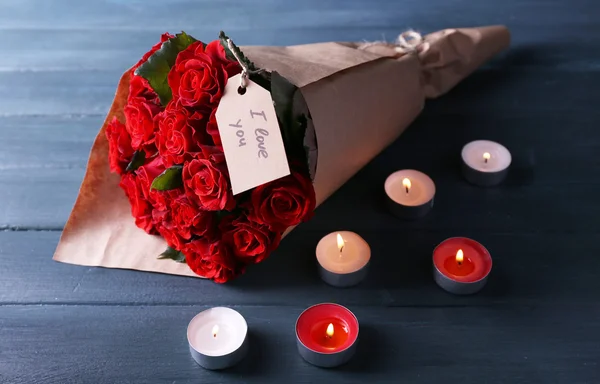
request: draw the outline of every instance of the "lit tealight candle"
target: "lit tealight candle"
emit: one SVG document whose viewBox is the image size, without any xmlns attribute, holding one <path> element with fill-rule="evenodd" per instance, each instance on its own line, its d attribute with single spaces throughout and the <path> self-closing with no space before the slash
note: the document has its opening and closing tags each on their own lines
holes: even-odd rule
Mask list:
<svg viewBox="0 0 600 384">
<path fill-rule="evenodd" d="M 388 207 L 393 214 L 399 217 L 407 219 L 416 219 L 424 216 L 430 211 L 433 206 L 435 191 L 435 185 L 430 177 L 421 172 L 414 170 L 401 170 L 391 174 L 385 181 L 384 187 L 387 197 Z"/>
<path fill-rule="evenodd" d="M 481 186 L 493 186 L 499 184 L 506 178 L 512 159 L 511 155 L 507 148 L 498 143 L 485 140 L 478 140 L 469 143 L 463 147 L 461 154 L 463 175 L 470 183 Z"/>
<path fill-rule="evenodd" d="M 433 253 L 434 275 L 434 279 L 439 286 L 450 293 L 459 294 L 470 294 L 478 292 L 485 284 L 492 267 L 492 260 L 490 255 L 486 248 L 479 243 L 472 239 L 456 237 L 448 239 L 443 242 L 436 247 Z"/>
<path fill-rule="evenodd" d="M 199 313 L 190 321 L 187 331 L 187 337 L 191 355 L 198 364 L 207 369 L 216 370 L 230 367 L 238 363 L 247 353 L 248 348 L 247 333 L 248 328 L 245 320 L 240 313 L 232 309 L 224 307 L 215 307 Z"/>
<path fill-rule="evenodd" d="M 366 275 L 371 253 L 368 243 L 356 233 L 347 231 L 341 231 L 329 234 L 321 239 L 316 248 L 316 255 L 319 266 L 319 272 L 322 279 L 327 283 L 333 286 L 340 287 L 348 287 L 358 284 Z"/>
<path fill-rule="evenodd" d="M 337 304 L 323 303 L 308 308 L 300 315 L 296 323 L 296 335 L 299 354 L 308 362 L 319 367 L 334 367 L 345 363 L 352 357 L 355 351 L 359 330 L 359 324 L 357 318 L 349 309 Z"/>
</svg>

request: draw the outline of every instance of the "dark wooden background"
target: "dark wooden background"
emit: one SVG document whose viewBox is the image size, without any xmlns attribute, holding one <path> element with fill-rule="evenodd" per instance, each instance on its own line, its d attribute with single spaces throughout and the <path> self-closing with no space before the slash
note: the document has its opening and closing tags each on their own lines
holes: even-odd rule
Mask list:
<svg viewBox="0 0 600 384">
<path fill-rule="evenodd" d="M 154 0 L 4 0 L 0 2 L 0 220 L 0 375 L 1 383 L 231 383 L 322 383 L 598 383 L 600 379 L 600 131 L 600 7 L 597 0 L 319 0 L 297 1 L 280 0 L 180 1 Z M 120 74 L 140 57 L 164 31 L 186 31 L 203 40 L 211 40 L 222 28 L 240 44 L 280 45 L 335 40 L 391 39 L 409 26 L 424 31 L 498 23 L 510 26 L 514 38 L 511 50 L 475 74 L 447 96 L 428 103 L 425 112 L 402 137 L 317 210 L 316 218 L 294 231 L 269 260 L 230 285 L 219 285 L 196 279 L 130 271 L 82 267 L 52 262 L 51 257 L 83 176 L 88 150 L 109 106 Z M 330 300 L 352 308 L 362 324 L 358 354 L 347 366 L 326 371 L 306 364 L 295 351 L 294 322 L 305 307 Z M 246 316 L 251 332 L 251 354 L 236 368 L 223 372 L 208 372 L 196 365 L 187 351 L 186 325 L 197 312 L 215 305 L 232 306 Z M 431 251 L 441 240 L 456 235 L 473 237 L 486 245 L 494 257 L 494 267 L 487 288 L 473 297 L 456 297 L 443 292 L 431 280 Z M 317 275 L 313 248 L 323 235 L 340 228 L 359 232 L 373 247 L 372 269 L 365 283 L 353 289 L 335 289 L 322 284 Z M 426 219 L 411 224 L 388 216 L 382 204 L 382 184 L 388 174 L 400 168 L 417 168 L 429 174 L 437 183 L 436 207 Z M 497 140 L 514 152 L 514 168 L 505 185 L 485 190 L 465 184 L 458 169 L 460 148 L 468 141 L 481 138 Z"/>
</svg>

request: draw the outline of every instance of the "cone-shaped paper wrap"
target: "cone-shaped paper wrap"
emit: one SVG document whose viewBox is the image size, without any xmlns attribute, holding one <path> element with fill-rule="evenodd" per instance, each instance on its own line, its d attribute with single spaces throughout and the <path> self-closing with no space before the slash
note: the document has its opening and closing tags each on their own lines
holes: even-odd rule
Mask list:
<svg viewBox="0 0 600 384">
<path fill-rule="evenodd" d="M 399 136 L 421 111 L 426 97 L 436 97 L 446 92 L 490 58 L 508 46 L 510 34 L 504 26 L 445 30 L 428 35 L 412 50 L 385 43 L 358 44 L 354 43 L 324 43 L 285 47 L 241 47 L 244 54 L 260 68 L 276 71 L 299 88 L 312 117 L 317 138 L 318 154 L 314 186 L 318 205 L 324 201 L 366 164 Z M 124 122 L 123 109 L 127 98 L 129 78 L 128 71 L 120 81 L 112 107 L 92 147 L 87 169 L 77 200 L 65 227 L 54 257 L 58 261 L 82 265 L 132 269 L 190 276 L 197 276 L 186 265 L 167 260 L 158 260 L 157 256 L 167 247 L 161 238 L 149 235 L 135 226 L 129 202 L 119 186 L 119 175 L 109 173 L 108 144 L 105 134 L 106 125 L 115 115 Z"/>
</svg>

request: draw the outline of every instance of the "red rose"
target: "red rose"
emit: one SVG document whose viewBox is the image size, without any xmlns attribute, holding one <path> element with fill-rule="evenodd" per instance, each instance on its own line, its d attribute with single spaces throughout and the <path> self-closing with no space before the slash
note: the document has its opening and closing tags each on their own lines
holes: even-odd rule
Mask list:
<svg viewBox="0 0 600 384">
<path fill-rule="evenodd" d="M 251 197 L 252 219 L 260 223 L 265 224 L 276 230 L 284 230 L 291 226 L 296 225 L 303 221 L 307 221 L 311 217 L 316 205 L 314 189 L 309 178 L 293 170 L 292 173 L 285 177 L 257 187 L 252 192 Z"/>
<path fill-rule="evenodd" d="M 202 159 L 206 159 L 210 161 L 215 164 L 225 163 L 225 157 L 224 153 L 222 149 L 216 146 L 203 145 L 201 148 L 201 153 L 198 154 L 197 158 Z"/>
<path fill-rule="evenodd" d="M 235 202 L 230 188 L 225 163 L 216 164 L 208 159 L 194 159 L 184 165 L 182 173 L 184 186 L 188 197 L 202 208 L 209 211 L 226 210 L 232 210 L 235 206 Z"/>
<path fill-rule="evenodd" d="M 147 193 L 150 193 L 150 186 L 155 177 L 161 174 L 165 169 L 164 163 L 160 157 L 155 157 L 150 159 L 143 165 L 138 168 L 135 172 L 148 186 L 148 190 Z"/>
<path fill-rule="evenodd" d="M 281 239 L 281 234 L 270 230 L 267 226 L 250 221 L 245 215 L 236 218 L 229 216 L 223 219 L 221 223 L 220 228 L 223 234 L 223 242 L 229 245 L 235 256 L 245 263 L 259 263 L 265 259 L 278 246 Z"/>
<path fill-rule="evenodd" d="M 178 54 L 175 65 L 171 69 L 168 75 L 168 83 L 172 91 L 173 98 L 178 101 L 183 105 L 189 107 L 216 107 L 220 99 L 227 80 L 228 76 L 223 64 L 220 60 L 215 58 L 205 51 L 204 46 L 202 42 L 197 41 Z"/>
<path fill-rule="evenodd" d="M 142 166 L 138 168 L 135 172 L 144 188 L 143 189 L 144 196 L 152 205 L 155 209 L 164 211 L 167 210 L 170 205 L 172 200 L 180 196 L 183 192 L 182 188 L 163 191 L 160 191 L 151 189 L 151 185 L 155 178 L 165 170 L 164 164 L 160 156 L 156 156 Z"/>
<path fill-rule="evenodd" d="M 173 218 L 173 223 L 179 234 L 184 239 L 189 240 L 193 235 L 197 236 L 210 238 L 213 235 L 216 223 L 214 213 L 212 212 L 198 210 L 198 208 L 191 203 L 186 196 L 181 196 L 178 198 L 173 200 L 171 204 L 171 210 Z"/>
<path fill-rule="evenodd" d="M 194 207 L 194 212 L 179 212 L 174 205 L 165 210 L 154 209 L 152 213 L 152 218 L 159 234 L 163 237 L 170 247 L 179 250 L 184 249 L 185 245 L 192 237 L 196 232 L 201 233 L 207 236 L 212 236 L 214 229 L 214 223 L 212 213 L 205 211 L 199 211 Z M 190 216 L 191 222 L 181 222 Z M 172 200 L 177 202 L 177 198 Z M 196 226 L 192 227 L 192 222 Z"/>
<path fill-rule="evenodd" d="M 198 275 L 211 279 L 218 283 L 223 283 L 229 281 L 243 272 L 243 266 L 234 259 L 227 248 L 218 242 L 212 242 L 204 238 L 200 238 L 192 241 L 186 244 L 183 251 L 186 257 L 186 262 L 191 269 Z"/>
<path fill-rule="evenodd" d="M 126 117 L 126 127 L 132 139 L 132 146 L 134 150 L 144 149 L 147 155 L 151 155 L 154 147 L 154 116 L 160 112 L 160 107 L 152 103 L 141 97 L 135 97 L 130 100 L 124 108 L 124 113 Z"/>
<path fill-rule="evenodd" d="M 129 87 L 128 103 L 132 103 L 135 99 L 142 98 L 148 102 L 156 105 L 160 105 L 160 101 L 157 94 L 154 91 L 150 85 L 147 80 L 140 76 L 134 75 L 132 74 Z"/>
<path fill-rule="evenodd" d="M 152 213 L 152 218 L 157 230 L 160 235 L 167 243 L 169 247 L 179 250 L 183 249 L 185 244 L 185 240 L 178 234 L 176 229 L 173 223 L 172 216 L 172 212 L 168 210 L 164 210 L 154 209 Z"/>
<path fill-rule="evenodd" d="M 216 117 L 216 113 L 217 109 L 213 109 L 212 114 L 211 112 L 210 117 L 206 126 L 206 132 L 210 135 L 212 139 L 214 144 L 222 151 L 222 143 L 218 129 L 218 127 Z"/>
<path fill-rule="evenodd" d="M 220 40 L 215 40 L 210 43 L 206 46 L 205 51 L 220 63 L 223 67 L 229 78 L 241 72 L 241 67 L 237 61 L 233 61 L 228 59 L 224 48 Z"/>
<path fill-rule="evenodd" d="M 179 250 L 184 249 L 185 245 L 190 239 L 182 237 L 173 219 L 174 212 L 170 210 L 160 211 L 155 209 L 153 212 L 153 218 L 158 232 L 165 240 L 170 247 Z"/>
<path fill-rule="evenodd" d="M 191 112 L 171 101 L 164 111 L 157 115 L 158 129 L 156 136 L 158 150 L 165 163 L 168 167 L 175 164 L 182 164 L 187 160 L 191 160 L 196 153 L 200 152 L 200 145 L 210 140 L 206 134 L 206 120 L 200 112 Z"/>
<path fill-rule="evenodd" d="M 172 200 L 170 206 L 167 210 L 161 211 L 155 209 L 153 212 L 153 217 L 158 231 L 167 242 L 169 246 L 178 250 L 182 250 L 187 242 L 194 236 L 210 239 L 214 237 L 216 222 L 215 217 L 212 212 L 198 210 L 198 208 L 191 204 L 186 196 L 182 195 Z"/>
<path fill-rule="evenodd" d="M 120 186 L 125 192 L 130 202 L 132 214 L 138 227 L 150 234 L 155 234 L 156 230 L 152 218 L 152 206 L 145 196 L 144 190 L 146 187 L 145 183 L 136 175 L 132 173 L 127 173 L 122 176 Z"/>
<path fill-rule="evenodd" d="M 107 125 L 105 133 L 109 143 L 109 157 L 110 171 L 119 174 L 124 173 L 126 168 L 131 160 L 134 152 L 131 146 L 131 139 L 124 125 L 118 121 L 116 117 Z"/>
</svg>

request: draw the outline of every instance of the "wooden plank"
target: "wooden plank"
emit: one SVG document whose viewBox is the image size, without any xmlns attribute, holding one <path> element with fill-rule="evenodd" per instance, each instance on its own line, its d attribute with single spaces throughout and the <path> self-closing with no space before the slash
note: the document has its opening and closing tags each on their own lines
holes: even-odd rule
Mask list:
<svg viewBox="0 0 600 384">
<path fill-rule="evenodd" d="M 204 42 L 214 40 L 220 28 L 225 30 L 241 45 L 288 45 L 327 41 L 374 41 L 383 39 L 392 40 L 409 25 L 425 33 L 449 26 L 472 26 L 472 22 L 465 24 L 433 22 L 426 18 L 418 18 L 392 24 L 381 21 L 365 26 L 354 27 L 325 25 L 317 26 L 286 27 L 275 32 L 270 28 L 250 29 L 227 25 L 213 28 L 200 26 L 208 21 L 204 18 L 199 18 L 196 27 L 186 29 L 182 26 L 154 27 L 148 30 L 82 29 L 0 29 L 3 37 L 0 41 L 0 50 L 6 53 L 0 57 L 0 72 L 21 72 L 99 70 L 123 71 L 137 61 L 159 38 L 160 34 L 169 31 L 174 33 L 183 29 Z M 511 51 L 515 58 L 511 64 L 515 67 L 531 67 L 572 71 L 598 71 L 599 53 L 592 47 L 600 43 L 600 26 L 591 24 L 583 28 L 588 32 L 585 41 L 581 41 L 582 28 L 567 33 L 561 30 L 542 28 L 534 30 L 528 25 L 512 25 L 512 35 Z M 497 67 L 501 64 L 494 62 L 490 65 Z M 579 44 L 572 44 L 573 39 L 577 39 Z"/>
<path fill-rule="evenodd" d="M 378 158 L 347 183 L 318 209 L 314 223 L 318 228 L 336 227 L 342 222 L 348 228 L 389 228 L 393 230 L 412 228 L 436 230 L 453 228 L 468 229 L 484 229 L 503 232 L 530 231 L 546 231 L 565 227 L 565 223 L 569 221 L 569 230 L 597 231 L 600 225 L 596 219 L 600 214 L 600 207 L 596 204 L 600 189 L 600 184 L 593 184 L 586 179 L 563 185 L 560 178 L 551 180 L 547 185 L 527 181 L 515 180 L 500 188 L 482 189 L 469 185 L 463 180 L 457 167 L 453 164 L 440 167 L 432 165 L 433 160 L 444 160 L 437 158 L 403 163 L 396 162 L 382 166 L 383 158 Z M 0 213 L 0 226 L 4 228 L 25 228 L 60 229 L 64 225 L 77 195 L 84 169 L 8 169 L 0 171 L 0 177 L 11 182 L 0 187 L 0 200 L 8 202 Z M 438 191 L 433 212 L 422 220 L 415 222 L 404 222 L 389 216 L 384 205 L 383 184 L 386 177 L 395 170 L 408 166 L 423 170 L 436 180 Z"/>
<path fill-rule="evenodd" d="M 222 285 L 198 279 L 141 272 L 77 266 L 53 262 L 50 257 L 59 237 L 59 232 L 0 232 L 0 269 L 3 277 L 0 283 L 0 304 L 59 304 L 88 303 L 122 305 L 193 304 L 210 305 L 294 305 L 307 306 L 314 302 L 333 300 L 353 305 L 394 306 L 400 307 L 421 306 L 509 305 L 568 304 L 586 305 L 597 302 L 597 294 L 600 290 L 600 258 L 595 257 L 600 251 L 596 233 L 565 233 L 566 229 L 548 233 L 527 234 L 519 233 L 495 234 L 485 230 L 461 230 L 457 228 L 437 231 L 402 230 L 383 224 L 357 230 L 372 246 L 372 262 L 368 277 L 361 285 L 350 289 L 336 289 L 321 282 L 318 276 L 314 253 L 315 246 L 322 236 L 339 228 L 339 221 L 329 227 L 317 230 L 312 222 L 297 229 L 284 240 L 278 250 L 264 263 L 250 268 L 247 274 L 228 284 Z M 493 255 L 494 267 L 487 286 L 480 294 L 468 297 L 459 297 L 448 294 L 436 286 L 432 279 L 431 254 L 437 243 L 451 236 L 469 236 L 482 242 Z"/>
<path fill-rule="evenodd" d="M 598 103 L 598 94 L 594 90 L 600 87 L 600 72 L 556 72 L 538 69 L 523 69 L 513 70 L 508 63 L 503 70 L 491 69 L 479 71 L 461 84 L 448 96 L 430 102 L 427 108 L 432 112 L 441 113 L 468 114 L 472 116 L 479 116 L 494 113 L 498 115 L 565 113 L 565 114 L 588 113 L 596 114 L 595 107 Z M 4 100 L 0 107 L 0 116 L 27 115 L 71 115 L 104 114 L 110 106 L 118 80 L 123 70 L 118 71 L 0 72 L 0 100 Z M 564 89 L 578 90 L 565 97 Z"/>
<path fill-rule="evenodd" d="M 45 169 L 36 168 L 23 170 L 13 168 L 0 171 L 0 176 L 6 180 L 10 180 L 9 185 L 3 184 L 0 188 L 0 200 L 6 202 L 0 213 L 0 229 L 42 229 L 61 230 L 64 225 L 77 196 L 80 184 L 84 174 L 84 169 L 80 168 L 64 169 L 55 168 Z"/>
<path fill-rule="evenodd" d="M 511 58 L 507 56 L 505 68 L 494 70 L 481 70 L 475 73 L 458 85 L 447 97 L 443 97 L 430 101 L 426 107 L 432 112 L 439 113 L 461 113 L 473 116 L 492 113 L 517 116 L 535 113 L 541 117 L 546 114 L 557 113 L 573 114 L 580 113 L 595 113 L 594 105 L 598 104 L 599 98 L 597 93 L 582 88 L 586 83 L 591 85 L 600 80 L 600 72 L 558 72 L 550 70 L 546 71 L 537 68 L 517 71 L 513 70 L 510 63 Z"/>
<path fill-rule="evenodd" d="M 427 33 L 442 28 L 504 23 L 511 28 L 513 35 L 513 47 L 520 47 L 528 57 L 537 57 L 534 65 L 569 70 L 597 70 L 598 51 L 590 48 L 598 42 L 600 26 L 587 16 L 592 5 L 589 0 L 504 2 L 501 10 L 486 4 L 464 6 L 462 0 L 445 1 L 439 4 L 414 0 L 403 2 L 401 7 L 393 0 L 363 1 L 345 1 L 342 10 L 335 1 L 327 2 L 312 0 L 290 6 L 269 1 L 256 2 L 251 9 L 241 0 L 215 4 L 204 2 L 181 1 L 174 5 L 164 1 L 139 3 L 128 1 L 111 2 L 103 1 L 83 6 L 71 0 L 55 0 L 51 6 L 32 0 L 3 2 L 0 6 L 0 27 L 3 37 L 0 43 L 0 50 L 5 53 L 0 59 L 0 71 L 77 70 L 81 69 L 122 71 L 129 66 L 166 31 L 176 32 L 183 29 L 203 40 L 213 40 L 220 29 L 227 30 L 240 44 L 285 45 L 325 41 L 353 41 L 391 39 L 410 26 Z M 577 28 L 547 28 L 564 24 L 577 25 Z M 545 12 L 540 11 L 541 3 Z"/>
<path fill-rule="evenodd" d="M 76 115 L 104 115 L 108 111 L 114 95 L 119 78 L 125 69 L 118 71 L 75 71 L 66 73 L 62 72 L 0 72 L 0 100 L 4 100 L 0 106 L 0 116 L 29 115 Z"/>
<path fill-rule="evenodd" d="M 15 169 L 23 170 L 23 177 L 27 177 L 27 172 L 31 170 L 52 168 L 65 170 L 85 168 L 91 146 L 104 120 L 104 116 L 100 115 L 93 116 L 17 116 L 0 118 L 0 171 Z"/>
<path fill-rule="evenodd" d="M 472 116 L 466 113 L 448 113 L 431 111 L 427 107 L 423 113 L 400 138 L 382 156 L 385 162 L 409 163 L 413 161 L 421 163 L 427 158 L 438 155 L 448 159 L 453 155 L 458 156 L 460 149 L 466 142 L 483 137 L 503 143 L 509 147 L 515 157 L 515 164 L 520 161 L 527 162 L 529 156 L 536 164 L 541 164 L 535 170 L 539 179 L 548 182 L 552 180 L 549 173 L 561 173 L 561 177 L 569 182 L 581 181 L 594 182 L 600 160 L 594 155 L 600 151 L 600 140 L 597 136 L 598 117 L 592 114 L 567 114 L 559 112 L 541 116 L 527 113 L 521 116 L 494 114 Z M 67 168 L 85 168 L 90 147 L 104 120 L 104 115 L 88 115 L 84 116 L 0 116 L 0 169 Z M 451 93 L 446 99 L 453 98 Z M 564 172 L 568 167 L 571 172 Z"/>
<path fill-rule="evenodd" d="M 318 228 L 327 228 L 341 222 L 360 229 L 386 225 L 394 229 L 417 228 L 438 229 L 453 228 L 485 228 L 496 231 L 545 230 L 564 227 L 564 221 L 572 221 L 572 230 L 598 230 L 596 218 L 600 213 L 596 200 L 600 187 L 600 160 L 595 155 L 600 149 L 600 142 L 596 133 L 598 119 L 591 115 L 572 116 L 568 114 L 556 113 L 540 116 L 527 113 L 525 117 L 495 114 L 471 116 L 458 112 L 450 114 L 426 110 L 419 120 L 395 143 L 371 163 L 318 210 Z M 0 117 L 0 177 L 8 182 L 0 184 L 0 200 L 8 202 L 0 213 L 0 225 L 6 227 L 43 228 L 61 228 L 68 217 L 82 179 L 90 145 L 104 117 L 100 115 L 88 117 Z M 408 224 L 389 217 L 383 207 L 382 186 L 387 175 L 400 168 L 418 168 L 429 174 L 439 186 L 435 210 L 425 220 Z M 502 187 L 484 190 L 470 186 L 463 181 L 458 167 L 460 148 L 468 141 L 482 137 L 497 140 L 508 146 L 515 157 L 510 179 Z M 465 217 L 464 212 L 468 206 L 486 208 L 473 210 Z M 557 201 L 577 201 L 579 204 L 556 204 Z M 41 195 L 39 191 L 52 192 Z"/>
<path fill-rule="evenodd" d="M 297 352 L 294 331 L 295 320 L 304 306 L 262 307 L 236 307 L 249 323 L 250 353 L 236 368 L 220 372 L 203 370 L 190 357 L 185 333 L 188 321 L 204 307 L 198 305 L 186 306 L 115 307 L 111 306 L 18 306 L 2 308 L 1 326 L 4 331 L 0 343 L 0 379 L 15 384 L 39 382 L 51 383 L 121 383 L 126 382 L 279 383 L 293 381 L 297 383 L 356 383 L 368 381 L 380 383 L 419 382 L 437 382 L 442 378 L 448 382 L 475 383 L 537 382 L 550 383 L 594 383 L 600 379 L 598 364 L 600 357 L 597 341 L 600 334 L 600 307 L 595 304 L 587 306 L 554 306 L 471 308 L 383 308 L 350 306 L 360 321 L 360 338 L 356 355 L 348 364 L 337 369 L 318 369 L 303 361 Z"/>
<path fill-rule="evenodd" d="M 559 37 L 584 37 L 584 41 L 592 39 L 592 35 L 579 34 L 571 28 L 560 28 L 559 26 L 577 24 L 580 31 L 598 26 L 588 16 L 595 8 L 592 0 L 574 0 L 568 3 L 558 0 L 505 1 L 501 7 L 491 4 L 481 3 L 465 5 L 464 0 L 437 1 L 426 3 L 416 0 L 404 1 L 401 7 L 395 0 L 378 0 L 367 2 L 360 0 L 345 1 L 342 8 L 337 1 L 308 0 L 298 4 L 283 4 L 273 0 L 263 0 L 250 7 L 242 0 L 236 0 L 225 3 L 195 2 L 190 0 L 173 2 L 156 0 L 141 2 L 135 0 L 117 1 L 98 1 L 93 4 L 80 4 L 73 0 L 57 0 L 50 4 L 36 0 L 11 0 L 3 2 L 0 14 L 0 25 L 5 29 L 106 30 L 135 31 L 144 30 L 159 31 L 167 27 L 175 30 L 201 28 L 216 31 L 225 28 L 261 33 L 264 29 L 282 31 L 290 29 L 338 28 L 359 30 L 366 27 L 420 27 L 420 24 L 437 25 L 441 28 L 491 24 L 504 22 L 515 28 L 515 36 L 534 36 L 554 34 Z"/>
</svg>

